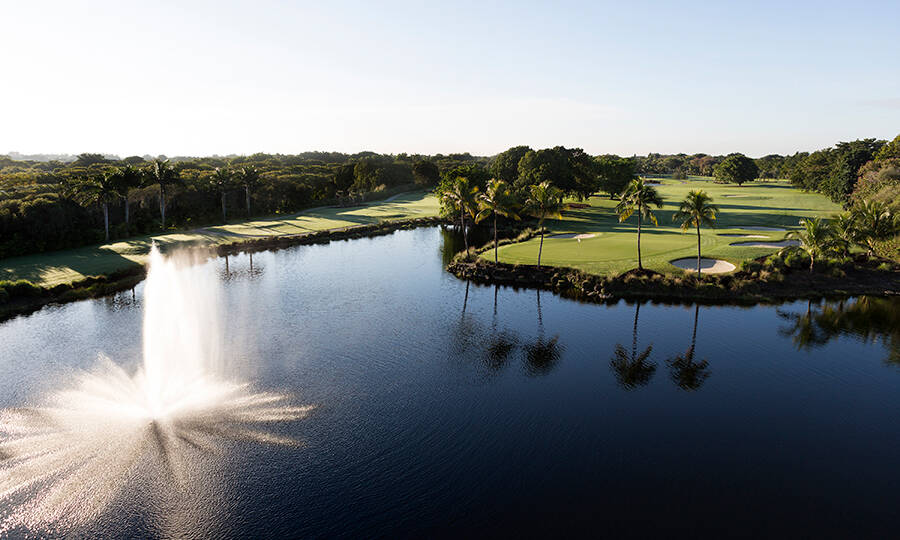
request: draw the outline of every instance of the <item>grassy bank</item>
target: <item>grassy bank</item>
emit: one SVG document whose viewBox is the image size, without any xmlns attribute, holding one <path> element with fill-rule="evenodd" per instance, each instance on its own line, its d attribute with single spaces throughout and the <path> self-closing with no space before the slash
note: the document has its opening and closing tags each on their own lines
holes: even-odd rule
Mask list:
<svg viewBox="0 0 900 540">
<path fill-rule="evenodd" d="M 185 246 L 213 246 L 260 240 L 274 237 L 302 235 L 319 231 L 438 215 L 439 203 L 435 197 L 423 191 L 400 194 L 385 200 L 354 207 L 319 207 L 291 215 L 237 222 L 193 230 L 141 237 L 108 244 L 0 260 L 0 280 L 27 280 L 40 287 L 45 288 L 82 281 L 91 276 L 107 275 L 140 267 L 145 263 L 151 244 L 155 242 L 164 247 Z"/>
<path fill-rule="evenodd" d="M 696 235 L 690 233 L 684 234 L 671 219 L 683 197 L 692 189 L 702 189 L 709 193 L 721 210 L 716 229 L 703 229 L 702 234 L 702 256 L 727 260 L 739 268 L 742 262 L 774 252 L 779 248 L 733 246 L 729 244 L 742 241 L 769 242 L 783 240 L 787 232 L 753 230 L 745 227 L 797 228 L 799 219 L 818 216 L 828 217 L 840 211 L 840 207 L 820 194 L 802 192 L 784 181 L 748 184 L 741 187 L 697 179 L 684 180 L 660 179 L 661 184 L 656 186 L 664 201 L 663 209 L 655 210 L 660 226 L 644 226 L 642 237 L 643 266 L 664 273 L 682 273 L 669 262 L 677 258 L 696 257 Z M 566 209 L 561 220 L 548 220 L 545 225 L 551 231 L 544 241 L 542 264 L 572 268 L 596 275 L 612 275 L 622 273 L 636 267 L 636 217 L 620 224 L 614 210 L 617 202 L 605 197 L 593 197 L 583 202 L 591 207 Z M 534 264 L 537 258 L 539 239 L 535 238 L 525 242 L 503 246 L 499 251 L 500 261 L 512 264 Z M 552 234 L 595 234 L 590 238 L 553 238 Z M 728 235 L 754 235 L 762 238 L 743 238 Z M 483 253 L 482 258 L 493 258 L 493 253 Z"/>
</svg>

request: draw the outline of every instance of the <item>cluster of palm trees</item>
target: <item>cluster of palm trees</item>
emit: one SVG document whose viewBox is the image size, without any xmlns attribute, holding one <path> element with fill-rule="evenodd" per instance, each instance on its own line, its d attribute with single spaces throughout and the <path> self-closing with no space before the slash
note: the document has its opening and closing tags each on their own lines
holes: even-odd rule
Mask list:
<svg viewBox="0 0 900 540">
<path fill-rule="evenodd" d="M 874 254 L 879 242 L 893 238 L 900 230 L 900 215 L 893 214 L 885 203 L 878 201 L 864 201 L 851 208 L 849 212 L 840 215 L 829 221 L 820 218 L 804 219 L 800 223 L 804 228 L 789 233 L 787 237 L 800 241 L 799 248 L 810 256 L 809 272 L 813 272 L 815 262 L 831 255 L 846 258 L 855 245 L 865 249 L 869 257 Z"/>
<path fill-rule="evenodd" d="M 465 177 L 460 177 L 446 190 L 441 195 L 442 201 L 456 212 L 458 212 L 460 225 L 463 232 L 465 250 L 468 255 L 469 249 L 466 224 L 468 220 L 478 223 L 493 216 L 494 256 L 497 263 L 498 255 L 497 221 L 499 216 L 520 221 L 522 213 L 538 219 L 540 231 L 540 245 L 537 263 L 539 268 L 544 236 L 543 222 L 549 218 L 559 218 L 564 207 L 563 192 L 548 182 L 530 186 L 524 201 L 514 193 L 510 184 L 502 180 L 491 179 L 483 193 Z"/>
<path fill-rule="evenodd" d="M 147 167 L 139 168 L 129 165 L 106 169 L 81 175 L 69 183 L 67 191 L 74 198 L 85 204 L 98 204 L 102 207 L 106 242 L 110 240 L 109 215 L 109 204 L 121 199 L 124 204 L 124 223 L 129 224 L 129 194 L 134 189 L 158 186 L 159 210 L 162 230 L 166 230 L 166 209 L 168 192 L 178 186 L 182 186 L 184 182 L 178 169 L 167 161 L 158 159 L 151 162 Z M 228 166 L 215 169 L 213 173 L 207 177 L 210 186 L 221 194 L 222 220 L 227 221 L 226 194 L 237 189 L 244 189 L 246 212 L 250 215 L 250 192 L 259 182 L 260 174 L 254 167 L 234 167 Z"/>
<path fill-rule="evenodd" d="M 484 193 L 480 193 L 477 186 L 472 186 L 467 178 L 459 177 L 441 196 L 444 203 L 458 213 L 460 225 L 463 231 L 465 250 L 469 252 L 466 223 L 471 219 L 475 224 L 493 215 L 495 263 L 498 259 L 497 216 L 519 220 L 522 213 L 538 219 L 540 236 L 537 264 L 540 268 L 545 229 L 542 225 L 546 219 L 559 219 L 564 208 L 564 192 L 547 182 L 530 186 L 523 203 L 516 195 L 509 184 L 501 180 L 491 180 Z M 635 215 L 637 216 L 637 249 L 638 269 L 642 270 L 641 233 L 645 221 L 657 225 L 658 221 L 653 211 L 654 207 L 658 209 L 663 206 L 662 198 L 654 187 L 640 178 L 635 178 L 624 188 L 616 209 L 620 223 Z M 700 226 L 713 226 L 719 208 L 712 203 L 712 198 L 702 190 L 692 190 L 680 204 L 679 209 L 672 218 L 680 224 L 683 231 L 696 227 L 698 252 L 697 257 L 697 272 L 700 272 L 701 259 Z"/>
<path fill-rule="evenodd" d="M 642 271 L 641 240 L 642 221 L 647 220 L 658 226 L 658 221 L 653 212 L 653 207 L 662 208 L 663 202 L 656 189 L 641 178 L 636 178 L 629 183 L 623 192 L 619 203 L 616 208 L 620 223 L 625 221 L 635 214 L 638 218 L 637 237 L 637 247 L 638 269 Z M 691 190 L 681 202 L 678 210 L 673 216 L 673 221 L 680 223 L 682 231 L 686 231 L 693 227 L 697 233 L 697 274 L 700 275 L 701 267 L 701 226 L 713 227 L 719 207 L 712 203 L 712 198 L 705 192 L 701 190 Z"/>
</svg>

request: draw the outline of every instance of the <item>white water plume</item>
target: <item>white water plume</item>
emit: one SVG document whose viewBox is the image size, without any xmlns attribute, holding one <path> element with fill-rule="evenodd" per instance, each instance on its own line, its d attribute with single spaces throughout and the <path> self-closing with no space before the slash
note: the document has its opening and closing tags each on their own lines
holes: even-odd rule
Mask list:
<svg viewBox="0 0 900 540">
<path fill-rule="evenodd" d="M 278 444 L 297 444 L 293 439 L 282 437 L 262 428 L 265 424 L 297 420 L 307 415 L 313 406 L 292 406 L 287 395 L 254 391 L 249 384 L 227 378 L 227 358 L 223 355 L 219 293 L 220 285 L 208 265 L 186 264 L 176 258 L 165 258 L 154 246 L 144 293 L 143 364 L 133 375 L 102 355 L 93 371 L 79 373 L 68 386 L 47 396 L 38 407 L 0 410 L 0 534 L 19 528 L 38 530 L 45 527 L 78 527 L 102 515 L 128 482 L 148 470 L 163 470 L 172 489 L 190 491 L 189 472 L 207 453 L 221 453 L 227 440 L 245 440 Z"/>
</svg>

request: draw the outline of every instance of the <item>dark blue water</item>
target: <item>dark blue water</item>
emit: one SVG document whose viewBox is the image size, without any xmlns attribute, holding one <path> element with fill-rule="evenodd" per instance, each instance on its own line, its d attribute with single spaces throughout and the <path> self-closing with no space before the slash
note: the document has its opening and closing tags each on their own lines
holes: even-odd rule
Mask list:
<svg viewBox="0 0 900 540">
<path fill-rule="evenodd" d="M 216 262 L 225 293 L 229 351 L 259 388 L 290 392 L 298 402 L 318 405 L 311 417 L 278 429 L 304 441 L 302 448 L 235 442 L 209 460 L 202 479 L 176 498 L 159 487 L 164 481 L 128 480 L 112 508 L 85 527 L 42 532 L 97 536 L 298 537 L 557 536 L 574 532 L 595 536 L 812 537 L 890 537 L 900 524 L 900 303 L 876 298 L 752 307 L 582 304 L 546 293 L 470 285 L 441 271 L 450 246 L 449 234 L 433 228 L 398 232 L 389 236 L 254 254 L 252 272 L 247 254 Z M 27 405 L 64 382 L 77 369 L 89 367 L 100 351 L 131 369 L 141 361 L 141 289 L 134 293 L 51 308 L 0 325 L 0 408 Z"/>
</svg>

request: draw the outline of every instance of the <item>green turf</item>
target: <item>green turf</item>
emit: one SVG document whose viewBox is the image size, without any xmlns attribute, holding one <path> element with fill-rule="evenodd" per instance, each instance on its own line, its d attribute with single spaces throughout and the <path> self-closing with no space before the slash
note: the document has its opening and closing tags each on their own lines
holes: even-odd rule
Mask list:
<svg viewBox="0 0 900 540">
<path fill-rule="evenodd" d="M 642 230 L 642 258 L 644 267 L 663 272 L 681 272 L 668 261 L 685 257 L 696 257 L 696 232 L 684 233 L 671 220 L 680 202 L 691 188 L 706 190 L 721 209 L 715 229 L 702 228 L 702 252 L 704 257 L 723 259 L 739 266 L 742 261 L 772 253 L 778 249 L 729 246 L 734 242 L 754 240 L 720 235 L 726 233 L 736 233 L 761 235 L 772 241 L 783 240 L 787 232 L 754 231 L 739 228 L 745 226 L 763 226 L 796 229 L 801 218 L 817 216 L 829 217 L 840 211 L 840 207 L 821 195 L 797 190 L 784 181 L 750 184 L 741 187 L 700 180 L 683 181 L 664 179 L 657 188 L 665 202 L 663 209 L 655 210 L 660 226 L 645 225 Z M 636 217 L 632 216 L 626 223 L 619 223 L 613 207 L 618 203 L 606 197 L 592 197 L 589 201 L 591 208 L 565 210 L 562 220 L 547 220 L 546 225 L 551 234 L 566 233 L 595 233 L 596 237 L 582 240 L 545 237 L 541 264 L 577 268 L 595 274 L 612 274 L 624 272 L 637 266 L 636 243 Z M 526 242 L 501 247 L 498 255 L 503 263 L 536 264 L 539 240 L 535 238 Z M 492 252 L 483 254 L 483 258 L 493 258 Z"/>
<path fill-rule="evenodd" d="M 308 232 L 395 220 L 439 215 L 439 203 L 437 198 L 424 192 L 400 194 L 387 200 L 350 208 L 326 207 L 315 208 L 293 215 L 240 222 L 188 231 L 136 238 L 108 244 L 0 260 L 0 280 L 27 279 L 41 286 L 50 286 L 75 281 L 91 275 L 107 274 L 137 264 L 144 263 L 151 244 L 154 241 L 162 245 L 181 244 L 217 244 L 280 235 L 300 234 Z"/>
</svg>

